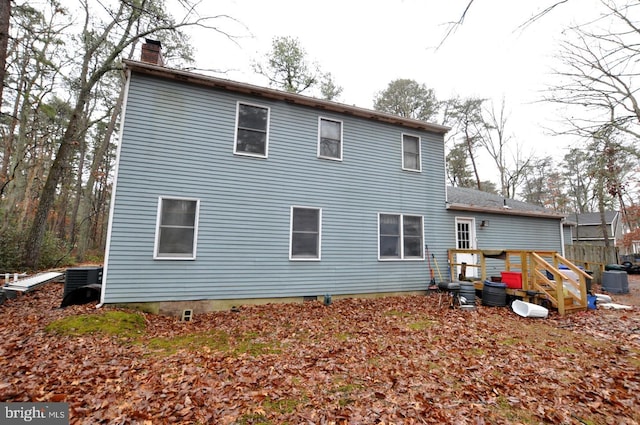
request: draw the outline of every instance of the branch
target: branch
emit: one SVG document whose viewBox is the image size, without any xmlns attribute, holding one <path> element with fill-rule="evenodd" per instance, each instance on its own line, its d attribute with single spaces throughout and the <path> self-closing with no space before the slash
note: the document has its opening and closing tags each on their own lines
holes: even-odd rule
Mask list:
<svg viewBox="0 0 640 425">
<path fill-rule="evenodd" d="M 569 0 L 560 0 L 546 8 L 526 21 L 524 23 L 517 27 L 517 30 L 523 30 L 527 27 L 535 22 L 550 12 L 555 8 L 561 4 L 565 3 Z"/>
<path fill-rule="evenodd" d="M 462 25 L 467 14 L 470 8 L 474 1 L 475 0 L 469 0 L 469 1 L 458 21 L 449 23 L 449 27 L 446 32 L 444 36 L 438 45 L 435 50 L 437 51 L 444 43 L 449 37 L 452 34 L 456 31 L 458 27 Z"/>
</svg>

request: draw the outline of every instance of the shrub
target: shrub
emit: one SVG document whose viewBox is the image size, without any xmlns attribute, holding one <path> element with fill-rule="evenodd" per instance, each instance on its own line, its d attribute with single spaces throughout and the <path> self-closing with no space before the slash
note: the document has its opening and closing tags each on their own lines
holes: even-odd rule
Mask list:
<svg viewBox="0 0 640 425">
<path fill-rule="evenodd" d="M 55 267 L 67 266 L 73 264 L 73 259 L 70 255 L 70 250 L 67 242 L 57 237 L 51 232 L 47 232 L 43 240 L 40 250 L 40 256 L 38 266 L 39 270 L 47 269 Z"/>
<path fill-rule="evenodd" d="M 13 228 L 7 228 L 0 231 L 0 272 L 3 273 L 20 271 L 22 266 L 23 238 L 22 233 Z"/>
<path fill-rule="evenodd" d="M 7 228 L 0 231 L 0 273 L 13 272 L 21 272 L 26 270 L 24 259 L 24 248 L 27 235 L 27 230 L 20 231 L 15 228 Z M 68 243 L 57 237 L 51 232 L 47 232 L 41 246 L 40 257 L 37 269 L 41 270 L 70 265 L 73 263 L 73 259 L 69 256 L 69 248 Z"/>
</svg>

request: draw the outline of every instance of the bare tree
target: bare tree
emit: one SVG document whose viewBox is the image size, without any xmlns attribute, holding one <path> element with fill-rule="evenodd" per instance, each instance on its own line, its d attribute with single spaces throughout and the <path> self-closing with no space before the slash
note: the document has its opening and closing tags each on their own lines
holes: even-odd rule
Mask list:
<svg viewBox="0 0 640 425">
<path fill-rule="evenodd" d="M 564 172 L 564 176 L 567 192 L 571 198 L 573 208 L 576 213 L 580 214 L 591 211 L 595 208 L 591 203 L 591 193 L 593 192 L 594 182 L 593 174 L 590 170 L 590 152 L 581 149 L 573 148 L 564 156 L 561 166 Z"/>
<path fill-rule="evenodd" d="M 636 138 L 640 137 L 640 100 L 637 96 L 640 72 L 639 58 L 640 28 L 629 16 L 638 11 L 640 3 L 633 1 L 602 0 L 601 3 L 606 13 L 596 21 L 567 30 L 567 38 L 562 44 L 559 55 L 562 65 L 555 72 L 560 82 L 549 89 L 548 101 L 572 107 L 569 111 L 571 115 L 566 117 L 568 126 L 564 133 L 577 135 L 588 139 L 604 125 L 611 126 Z"/>
<path fill-rule="evenodd" d="M 603 231 L 605 233 L 604 210 L 621 208 L 624 220 L 626 188 L 624 181 L 630 167 L 623 162 L 631 159 L 637 168 L 638 154 L 637 141 L 640 136 L 640 99 L 637 95 L 640 84 L 640 28 L 633 16 L 640 11 L 640 2 L 628 0 L 601 0 L 603 13 L 596 20 L 568 29 L 559 54 L 561 65 L 556 71 L 559 83 L 550 87 L 546 100 L 563 106 L 568 112 L 565 117 L 566 127 L 556 132 L 581 137 L 586 148 L 583 153 L 573 152 L 574 159 L 585 159 L 587 176 L 569 172 L 567 180 L 571 188 L 580 189 L 573 182 L 590 180 L 592 185 L 591 206 L 586 206 L 584 188 L 574 192 L 577 211 L 585 209 L 601 211 Z"/>
<path fill-rule="evenodd" d="M 453 137 L 461 140 L 459 143 L 465 147 L 467 157 L 471 163 L 473 174 L 475 178 L 476 186 L 478 190 L 483 190 L 478 168 L 476 150 L 486 130 L 487 125 L 484 119 L 482 109 L 485 99 L 470 98 L 464 99 L 455 98 L 444 102 L 448 105 L 445 108 L 447 114 L 444 119 L 446 124 L 452 126 L 453 130 Z"/>
<path fill-rule="evenodd" d="M 526 174 L 529 170 L 533 155 L 529 154 L 525 155 L 522 150 L 521 146 L 517 144 L 513 147 L 513 136 L 508 133 L 507 122 L 508 124 L 508 116 L 506 112 L 506 102 L 503 98 L 497 111 L 493 102 L 489 107 L 483 109 L 486 124 L 483 131 L 480 135 L 479 143 L 487 152 L 492 159 L 499 174 L 500 182 L 500 192 L 502 196 L 510 198 L 515 197 L 517 189 L 521 184 Z"/>
<path fill-rule="evenodd" d="M 450 37 L 457 31 L 457 29 L 463 25 L 475 0 L 468 0 L 465 7 L 459 15 L 457 20 L 451 21 L 448 24 L 444 34 L 437 48 L 440 48 L 447 40 Z M 524 22 L 518 25 L 517 29 L 523 29 L 538 21 L 551 12 L 557 7 L 568 2 L 570 0 L 556 0 L 546 4 L 529 18 Z"/>
<path fill-rule="evenodd" d="M 166 14 L 162 0 L 143 0 L 135 3 L 119 2 L 112 7 L 102 1 L 95 4 L 89 0 L 81 2 L 84 23 L 78 46 L 80 57 L 77 67 L 78 73 L 74 75 L 70 85 L 73 90 L 74 100 L 71 114 L 40 193 L 37 209 L 27 238 L 24 259 L 27 266 L 33 268 L 37 267 L 49 213 L 54 205 L 56 190 L 63 176 L 69 160 L 77 145 L 77 140 L 83 136 L 87 129 L 85 125 L 91 121 L 86 120 L 84 114 L 86 106 L 103 78 L 119 68 L 119 61 L 124 51 L 132 46 L 140 39 L 153 35 L 159 37 L 179 33 L 182 28 L 196 25 L 211 29 L 216 29 L 208 24 L 214 17 L 199 17 L 191 15 L 191 20 L 176 22 L 171 16 Z M 194 5 L 186 1 L 181 2 L 193 12 Z M 97 16 L 108 16 L 109 20 L 101 21 Z M 103 10 L 93 10 L 94 6 Z"/>
</svg>

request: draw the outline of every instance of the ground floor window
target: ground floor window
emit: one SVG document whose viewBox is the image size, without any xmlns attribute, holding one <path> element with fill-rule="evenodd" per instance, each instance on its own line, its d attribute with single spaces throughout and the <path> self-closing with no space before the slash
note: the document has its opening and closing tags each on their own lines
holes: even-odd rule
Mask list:
<svg viewBox="0 0 640 425">
<path fill-rule="evenodd" d="M 318 208 L 302 207 L 291 207 L 290 232 L 290 260 L 320 260 L 321 256 L 321 222 L 322 210 Z"/>
<path fill-rule="evenodd" d="M 394 259 L 424 259 L 423 242 L 423 217 L 419 216 L 398 214 L 381 214 L 379 216 L 379 259 L 383 260 Z"/>
<path fill-rule="evenodd" d="M 157 220 L 154 255 L 155 259 L 195 259 L 196 255 L 197 228 L 198 222 L 199 204 L 199 200 L 181 198 L 159 197 Z"/>
</svg>

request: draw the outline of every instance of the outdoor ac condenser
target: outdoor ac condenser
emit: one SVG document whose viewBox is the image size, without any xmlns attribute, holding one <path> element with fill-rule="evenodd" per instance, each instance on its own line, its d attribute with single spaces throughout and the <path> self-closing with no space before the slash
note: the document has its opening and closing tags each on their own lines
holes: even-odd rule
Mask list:
<svg viewBox="0 0 640 425">
<path fill-rule="evenodd" d="M 68 294 L 81 287 L 92 284 L 102 285 L 102 281 L 103 267 L 79 267 L 77 268 L 71 268 L 66 270 L 64 291 L 63 298 Z"/>
</svg>

